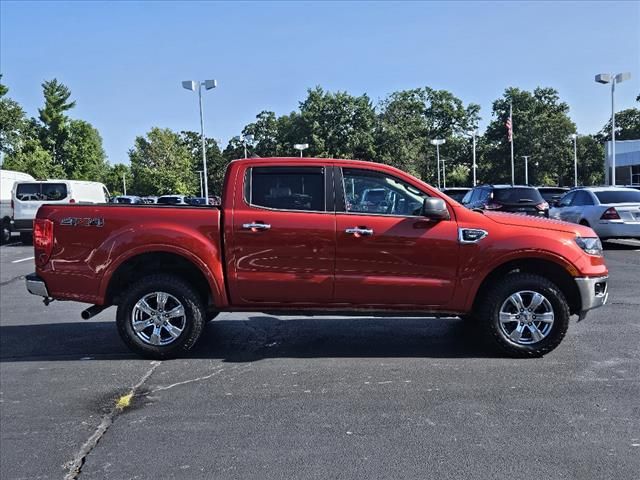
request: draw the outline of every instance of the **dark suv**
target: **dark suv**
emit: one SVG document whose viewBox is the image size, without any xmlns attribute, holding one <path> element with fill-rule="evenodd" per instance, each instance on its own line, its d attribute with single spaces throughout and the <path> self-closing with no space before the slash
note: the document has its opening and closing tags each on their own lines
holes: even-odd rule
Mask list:
<svg viewBox="0 0 640 480">
<path fill-rule="evenodd" d="M 518 185 L 482 185 L 474 188 L 466 194 L 461 203 L 468 208 L 473 209 L 478 208 L 482 209 L 544 217 L 549 217 L 549 206 L 535 187 Z"/>
</svg>

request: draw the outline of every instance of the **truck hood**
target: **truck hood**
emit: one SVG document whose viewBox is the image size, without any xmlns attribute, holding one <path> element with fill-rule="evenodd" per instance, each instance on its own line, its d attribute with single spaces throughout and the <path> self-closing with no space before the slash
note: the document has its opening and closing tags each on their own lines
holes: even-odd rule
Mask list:
<svg viewBox="0 0 640 480">
<path fill-rule="evenodd" d="M 595 233 L 590 227 L 558 220 L 521 215 L 509 213 L 492 212 L 484 211 L 486 217 L 499 224 L 523 227 L 527 227 L 571 233 L 583 237 L 597 237 Z"/>
</svg>

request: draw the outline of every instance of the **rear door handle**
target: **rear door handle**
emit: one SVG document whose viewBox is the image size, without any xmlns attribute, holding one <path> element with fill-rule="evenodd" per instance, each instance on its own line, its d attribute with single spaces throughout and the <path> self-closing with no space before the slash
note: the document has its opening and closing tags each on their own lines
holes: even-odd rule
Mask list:
<svg viewBox="0 0 640 480">
<path fill-rule="evenodd" d="M 243 229 L 251 230 L 254 231 L 263 230 L 267 230 L 271 228 L 271 224 L 257 223 L 246 223 L 242 225 Z"/>
<path fill-rule="evenodd" d="M 374 233 L 373 229 L 364 228 L 358 227 L 352 227 L 354 228 L 349 228 L 345 229 L 345 233 L 354 235 L 355 236 L 370 236 Z"/>
</svg>

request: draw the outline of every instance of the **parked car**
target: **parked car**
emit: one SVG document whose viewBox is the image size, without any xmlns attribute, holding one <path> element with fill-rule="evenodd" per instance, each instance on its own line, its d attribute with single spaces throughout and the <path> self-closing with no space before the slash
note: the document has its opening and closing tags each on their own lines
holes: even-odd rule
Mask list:
<svg viewBox="0 0 640 480">
<path fill-rule="evenodd" d="M 120 195 L 122 196 L 117 196 L 112 198 L 112 203 L 131 204 L 140 204 L 144 203 L 140 197 L 136 196 L 124 195 Z"/>
<path fill-rule="evenodd" d="M 220 312 L 248 311 L 334 315 L 337 311 L 355 314 L 444 316 L 459 315 L 473 322 L 510 355 L 529 357 L 542 355 L 556 347 L 565 335 L 572 313 L 583 318 L 590 309 L 603 305 L 607 300 L 608 274 L 599 240 L 590 227 L 498 212 L 469 210 L 429 185 L 391 166 L 364 161 L 297 158 L 249 158 L 231 162 L 225 176 L 222 207 L 167 206 L 146 208 L 144 217 L 132 206 L 43 205 L 35 222 L 34 249 L 36 272 L 26 277 L 27 290 L 46 299 L 71 300 L 94 304 L 82 313 L 86 320 L 111 305 L 117 305 L 116 323 L 120 336 L 131 349 L 147 357 L 162 358 L 176 356 L 190 350 L 201 335 L 205 323 Z M 385 213 L 360 212 L 360 203 L 347 204 L 346 195 L 364 199 L 366 190 L 383 190 L 381 197 L 393 200 Z"/>
<path fill-rule="evenodd" d="M 461 203 L 471 209 L 482 209 L 544 217 L 548 217 L 549 205 L 542 197 L 540 193 L 535 187 L 520 185 L 482 185 L 474 188 L 466 194 Z"/>
<path fill-rule="evenodd" d="M 159 197 L 158 196 L 156 203 L 163 205 L 189 205 L 188 197 L 184 195 L 164 195 Z"/>
<path fill-rule="evenodd" d="M 553 205 L 558 202 L 563 195 L 567 193 L 570 189 L 567 187 L 555 187 L 541 186 L 537 188 L 540 193 L 542 197 L 549 205 Z"/>
<path fill-rule="evenodd" d="M 447 188 L 440 190 L 445 194 L 456 201 L 461 202 L 464 197 L 471 189 L 466 187 L 453 187 L 451 188 Z"/>
<path fill-rule="evenodd" d="M 146 204 L 153 204 L 157 203 L 158 197 L 152 196 L 145 196 L 147 197 L 142 197 L 142 202 Z"/>
<path fill-rule="evenodd" d="M 640 191 L 634 189 L 621 187 L 585 187 L 572 190 L 563 196 L 556 207 L 551 208 L 550 214 L 552 218 L 580 224 L 591 227 L 601 239 L 616 238 L 640 238 Z"/>
<path fill-rule="evenodd" d="M 87 204 L 99 204 L 108 202 L 110 195 L 104 184 L 97 182 L 69 180 L 47 180 L 45 181 L 16 182 L 12 191 L 13 211 L 13 228 L 20 233 L 21 240 L 25 243 L 31 242 L 31 236 L 33 228 L 33 221 L 39 208 L 45 203 L 66 204 L 70 203 Z"/>
<path fill-rule="evenodd" d="M 189 197 L 188 196 L 187 201 L 190 205 L 207 205 L 208 203 L 206 198 L 204 197 Z"/>
<path fill-rule="evenodd" d="M 13 211 L 11 199 L 12 199 L 12 193 L 15 182 L 20 181 L 32 181 L 35 179 L 30 175 L 25 173 L 8 170 L 0 170 L 0 210 L 1 228 L 0 243 L 5 243 L 10 241 L 13 229 L 12 224 Z"/>
</svg>

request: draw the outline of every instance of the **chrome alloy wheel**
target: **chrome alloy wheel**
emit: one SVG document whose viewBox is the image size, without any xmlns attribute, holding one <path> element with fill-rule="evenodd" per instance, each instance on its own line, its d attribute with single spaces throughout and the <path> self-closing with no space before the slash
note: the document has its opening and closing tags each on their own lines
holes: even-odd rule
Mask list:
<svg viewBox="0 0 640 480">
<path fill-rule="evenodd" d="M 131 326 L 137 337 L 147 344 L 157 346 L 165 346 L 174 342 L 182 333 L 186 325 L 185 309 L 181 302 L 171 294 L 164 292 L 153 292 L 147 294 L 134 305 L 131 317 Z"/>
<path fill-rule="evenodd" d="M 499 319 L 500 328 L 505 337 L 515 344 L 526 345 L 536 344 L 548 336 L 552 329 L 554 321 L 554 310 L 548 299 L 538 292 L 525 290 L 514 293 L 505 300 L 500 308 Z"/>
</svg>

